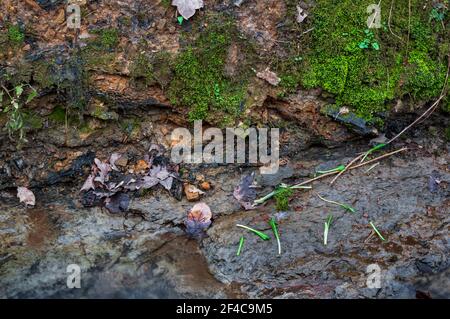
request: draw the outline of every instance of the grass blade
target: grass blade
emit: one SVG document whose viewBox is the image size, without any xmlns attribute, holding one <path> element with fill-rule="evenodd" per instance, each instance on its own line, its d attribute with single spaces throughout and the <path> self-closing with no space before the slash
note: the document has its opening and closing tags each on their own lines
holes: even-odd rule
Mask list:
<svg viewBox="0 0 450 319">
<path fill-rule="evenodd" d="M 245 237 L 243 236 L 241 236 L 239 243 L 238 249 L 236 255 L 238 256 L 240 255 L 245 241 Z"/>
<path fill-rule="evenodd" d="M 341 203 L 334 201 L 323 198 L 320 194 L 317 194 L 320 199 L 326 202 L 334 204 L 340 206 L 346 210 L 352 212 L 350 213 L 354 213 L 357 211 L 354 208 L 347 204 Z"/>
<path fill-rule="evenodd" d="M 386 146 L 388 144 L 380 143 L 382 144 L 378 144 L 374 147 L 367 151 L 361 160 L 361 163 L 364 162 L 367 157 L 372 153 Z"/>
<path fill-rule="evenodd" d="M 272 228 L 274 234 L 276 238 L 278 247 L 278 253 L 280 256 L 281 252 L 281 246 L 280 239 L 277 227 L 276 222 L 274 218 L 272 218 L 269 222 L 269 224 Z"/>
<path fill-rule="evenodd" d="M 325 223 L 324 224 L 324 243 L 325 247 L 327 245 L 328 233 L 331 226 L 332 220 L 333 220 L 333 216 L 331 215 L 329 215 Z"/>
<path fill-rule="evenodd" d="M 266 240 L 270 240 L 270 237 L 264 233 L 249 227 L 244 225 L 238 224 L 236 226 L 250 231 L 251 232 L 252 232 L 261 238 L 261 239 Z"/>
<path fill-rule="evenodd" d="M 374 225 L 372 221 L 369 222 L 371 223 L 369 223 L 375 232 L 379 237 L 382 241 L 385 241 L 386 240 L 378 230 L 375 225 Z"/>
<path fill-rule="evenodd" d="M 321 170 L 315 172 L 318 174 L 325 174 L 333 172 L 339 172 L 344 170 L 345 169 L 345 165 L 341 165 L 337 167 L 329 170 Z"/>
</svg>

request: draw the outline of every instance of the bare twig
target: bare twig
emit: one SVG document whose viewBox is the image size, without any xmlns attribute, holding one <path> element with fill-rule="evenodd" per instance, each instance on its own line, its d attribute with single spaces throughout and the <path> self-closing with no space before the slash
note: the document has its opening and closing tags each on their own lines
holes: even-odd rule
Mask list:
<svg viewBox="0 0 450 319">
<path fill-rule="evenodd" d="M 409 46 L 410 37 L 411 27 L 411 0 L 409 0 L 408 3 L 408 33 L 407 42 L 406 53 L 406 57 L 408 60 Z"/>
<path fill-rule="evenodd" d="M 385 158 L 396 154 L 408 150 L 407 146 L 392 152 L 387 153 L 371 160 L 364 162 L 354 166 L 348 168 L 348 170 L 352 170 L 361 167 L 375 162 Z M 329 176 L 338 174 L 340 172 L 336 171 L 325 174 L 319 176 L 300 183 L 293 186 L 292 187 L 302 186 L 324 178 Z"/>
<path fill-rule="evenodd" d="M 380 164 L 380 162 L 378 162 L 376 163 L 370 167 L 370 168 L 365 171 L 366 175 L 368 173 L 374 168 Z"/>
<path fill-rule="evenodd" d="M 395 34 L 392 30 L 391 25 L 391 19 L 392 13 L 394 2 L 394 0 L 391 1 L 391 6 L 389 14 L 388 22 L 388 26 L 390 33 L 396 37 L 401 41 L 403 41 L 403 39 L 399 36 Z"/>
</svg>

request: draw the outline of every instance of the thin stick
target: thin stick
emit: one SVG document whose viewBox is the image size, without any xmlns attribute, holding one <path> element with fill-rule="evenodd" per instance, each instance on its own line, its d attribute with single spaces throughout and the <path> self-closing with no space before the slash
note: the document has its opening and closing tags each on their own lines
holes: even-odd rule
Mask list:
<svg viewBox="0 0 450 319">
<path fill-rule="evenodd" d="M 400 149 L 389 153 L 387 153 L 374 159 L 361 163 L 350 168 L 348 169 L 350 170 L 358 168 L 375 162 L 382 159 L 407 150 L 409 149 L 406 147 L 404 147 Z"/>
<path fill-rule="evenodd" d="M 363 154 L 361 154 L 357 157 L 352 160 L 343 170 L 339 172 L 337 176 L 336 175 L 330 183 L 331 186 L 337 179 L 338 178 L 350 167 L 363 156 L 364 156 L 364 152 Z"/>
<path fill-rule="evenodd" d="M 403 39 L 399 36 L 395 34 L 392 30 L 391 25 L 391 19 L 392 13 L 394 2 L 394 0 L 391 1 L 391 6 L 389 14 L 388 23 L 388 27 L 392 35 L 393 35 L 399 39 L 401 40 L 399 41 L 403 41 Z"/>
<path fill-rule="evenodd" d="M 409 0 L 408 3 L 408 35 L 407 42 L 406 53 L 406 57 L 408 60 L 409 48 L 410 37 L 411 27 L 411 0 Z"/>
<path fill-rule="evenodd" d="M 400 149 L 389 153 L 387 153 L 371 160 L 367 161 L 351 167 L 347 170 L 350 170 L 358 168 L 375 162 L 382 159 L 407 150 L 409 148 L 405 147 L 404 147 Z M 338 174 L 337 170 L 336 172 L 331 172 L 311 179 L 295 185 L 293 186 L 301 186 L 312 183 L 313 182 L 317 180 L 337 174 Z"/>
<path fill-rule="evenodd" d="M 376 163 L 370 167 L 370 168 L 365 171 L 366 175 L 368 173 L 374 168 L 380 164 L 380 162 L 378 162 Z"/>
</svg>

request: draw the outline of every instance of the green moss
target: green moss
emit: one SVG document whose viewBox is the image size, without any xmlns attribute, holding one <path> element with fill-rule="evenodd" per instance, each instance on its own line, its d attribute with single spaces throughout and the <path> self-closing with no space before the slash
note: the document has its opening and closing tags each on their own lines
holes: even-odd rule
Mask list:
<svg viewBox="0 0 450 319">
<path fill-rule="evenodd" d="M 53 78 L 51 70 L 52 65 L 50 62 L 44 61 L 39 61 L 34 63 L 33 68 L 33 80 L 38 83 L 41 88 L 49 88 L 55 84 Z"/>
<path fill-rule="evenodd" d="M 35 114 L 27 112 L 28 113 L 24 113 L 24 125 L 25 129 L 30 130 L 34 130 L 41 129 L 43 126 L 43 119 Z"/>
<path fill-rule="evenodd" d="M 289 199 L 292 195 L 293 194 L 293 190 L 289 188 L 282 188 L 276 193 L 274 197 L 276 202 L 276 209 L 279 211 L 285 211 L 289 209 Z"/>
<path fill-rule="evenodd" d="M 409 57 L 408 62 L 410 63 L 406 68 L 404 76 L 405 82 L 402 89 L 405 94 L 411 94 L 414 98 L 427 100 L 439 95 L 442 89 L 442 85 L 444 82 L 446 74 L 446 68 L 444 65 L 433 60 L 426 52 L 415 49 L 409 53 Z"/>
<path fill-rule="evenodd" d="M 99 50 L 110 50 L 116 48 L 119 42 L 119 33 L 117 29 L 111 28 L 104 28 L 106 29 L 97 30 L 92 33 L 97 34 L 97 38 L 92 41 L 91 44 L 93 47 Z"/>
<path fill-rule="evenodd" d="M 123 131 L 128 135 L 131 136 L 140 130 L 141 125 L 138 119 L 136 118 L 132 118 L 128 119 L 122 119 L 121 123 L 120 121 L 120 126 Z"/>
<path fill-rule="evenodd" d="M 91 46 L 83 48 L 82 53 L 84 64 L 87 70 L 96 70 L 104 72 L 113 73 L 117 70 L 116 61 L 116 53 L 112 52 L 107 52 L 99 51 L 98 49 Z"/>
<path fill-rule="evenodd" d="M 389 108 L 397 98 L 409 97 L 415 100 L 429 100 L 437 97 L 443 85 L 446 69 L 446 60 L 445 55 L 449 53 L 450 41 L 443 31 L 437 32 L 428 18 L 431 8 L 423 9 L 423 3 L 418 0 L 411 0 L 411 28 L 410 37 L 408 42 L 408 6 L 400 2 L 394 2 L 391 20 L 391 30 L 403 39 L 400 40 L 392 34 L 387 26 L 388 14 L 382 14 L 382 28 L 367 30 L 367 16 L 366 7 L 374 2 L 367 0 L 344 0 L 340 1 L 318 0 L 309 13 L 308 18 L 301 24 L 295 23 L 296 1 L 287 0 L 288 10 L 286 25 L 283 32 L 286 36 L 285 50 L 289 56 L 273 63 L 275 69 L 282 80 L 280 86 L 286 92 L 294 91 L 299 83 L 308 88 L 320 87 L 335 96 L 337 106 L 349 106 L 354 113 L 368 121 L 381 123 L 379 116 Z M 291 35 L 288 30 L 295 30 Z M 304 33 L 310 29 L 314 31 Z M 361 45 L 368 42 L 367 46 Z"/>
<path fill-rule="evenodd" d="M 166 51 L 161 51 L 156 53 L 153 57 L 153 71 L 155 80 L 159 83 L 162 88 L 165 89 L 173 78 L 173 73 L 174 59 L 170 53 Z"/>
<path fill-rule="evenodd" d="M 66 118 L 66 110 L 61 106 L 56 106 L 53 110 L 51 114 L 49 115 L 49 119 L 58 123 L 64 123 Z"/>
<path fill-rule="evenodd" d="M 25 35 L 22 31 L 19 26 L 15 25 L 12 25 L 8 27 L 8 39 L 10 43 L 15 44 L 22 44 L 25 38 Z"/>
<path fill-rule="evenodd" d="M 162 0 L 161 3 L 164 7 L 169 8 L 171 5 L 171 0 Z"/>
<path fill-rule="evenodd" d="M 147 86 L 155 83 L 155 78 L 153 70 L 153 66 L 152 62 L 150 58 L 147 54 L 143 53 L 139 53 L 132 63 L 130 70 L 130 76 L 136 81 L 142 81 L 146 87 Z"/>
<path fill-rule="evenodd" d="M 216 17 L 208 21 L 208 27 L 202 31 L 198 38 L 185 48 L 183 52 L 177 56 L 174 68 L 174 76 L 169 88 L 169 97 L 174 105 L 188 108 L 188 115 L 190 120 L 207 119 L 217 124 L 219 118 L 229 121 L 239 116 L 245 98 L 246 86 L 246 69 L 240 70 L 240 75 L 233 78 L 227 77 L 224 72 L 228 49 L 234 40 L 238 38 L 235 25 L 228 18 Z"/>
<path fill-rule="evenodd" d="M 450 127 L 447 127 L 445 131 L 445 137 L 447 141 L 450 141 Z"/>
</svg>

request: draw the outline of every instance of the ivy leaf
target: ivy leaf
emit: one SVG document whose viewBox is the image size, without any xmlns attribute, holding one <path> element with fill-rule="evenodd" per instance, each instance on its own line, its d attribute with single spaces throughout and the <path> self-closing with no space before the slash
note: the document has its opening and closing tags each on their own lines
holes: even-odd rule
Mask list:
<svg viewBox="0 0 450 319">
<path fill-rule="evenodd" d="M 377 50 L 377 52 L 380 48 L 379 44 L 377 42 L 373 42 L 372 45 L 373 49 Z"/>
<path fill-rule="evenodd" d="M 177 8 L 182 17 L 186 20 L 190 18 L 194 15 L 196 10 L 201 8 L 204 6 L 203 1 L 204 0 L 173 0 L 172 3 L 173 6 L 177 6 Z"/>
</svg>

